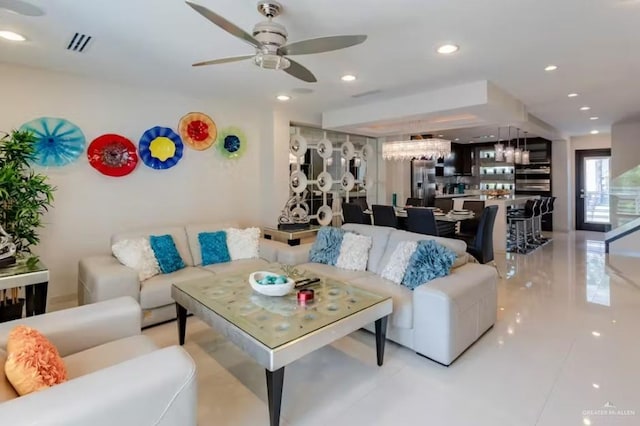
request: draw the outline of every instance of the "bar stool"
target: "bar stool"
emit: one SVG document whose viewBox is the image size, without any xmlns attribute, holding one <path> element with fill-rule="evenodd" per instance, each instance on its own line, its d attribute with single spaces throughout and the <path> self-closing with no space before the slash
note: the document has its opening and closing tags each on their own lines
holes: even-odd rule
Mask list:
<svg viewBox="0 0 640 426">
<path fill-rule="evenodd" d="M 527 200 L 523 210 L 517 210 L 509 212 L 507 217 L 509 226 L 509 240 L 511 247 L 509 247 L 509 252 L 524 253 L 528 253 L 529 249 L 535 247 L 530 244 L 529 240 L 532 234 L 533 226 L 533 220 L 535 215 L 534 210 L 536 203 L 534 200 Z"/>
</svg>

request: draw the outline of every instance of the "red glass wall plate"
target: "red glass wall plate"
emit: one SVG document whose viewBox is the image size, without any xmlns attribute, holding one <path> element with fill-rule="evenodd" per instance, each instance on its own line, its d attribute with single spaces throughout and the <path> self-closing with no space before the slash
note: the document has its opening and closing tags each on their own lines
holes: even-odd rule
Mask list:
<svg viewBox="0 0 640 426">
<path fill-rule="evenodd" d="M 120 135 L 114 134 L 105 134 L 93 140 L 89 146 L 87 153 L 89 162 L 93 168 L 105 175 L 115 177 L 121 177 L 130 174 L 136 167 L 138 163 L 138 155 L 135 145 L 128 139 Z"/>
</svg>

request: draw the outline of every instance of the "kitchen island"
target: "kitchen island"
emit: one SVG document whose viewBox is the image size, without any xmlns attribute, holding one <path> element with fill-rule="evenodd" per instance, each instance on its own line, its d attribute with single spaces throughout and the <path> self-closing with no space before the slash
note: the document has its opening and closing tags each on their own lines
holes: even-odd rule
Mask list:
<svg viewBox="0 0 640 426">
<path fill-rule="evenodd" d="M 494 227 L 493 236 L 493 240 L 494 252 L 499 253 L 506 253 L 508 234 L 507 209 L 510 206 L 524 205 L 527 200 L 539 199 L 538 195 L 514 195 L 498 198 L 483 195 L 477 196 L 454 198 L 454 209 L 462 209 L 464 201 L 483 201 L 486 206 L 494 205 L 498 206 L 498 210 Z"/>
</svg>

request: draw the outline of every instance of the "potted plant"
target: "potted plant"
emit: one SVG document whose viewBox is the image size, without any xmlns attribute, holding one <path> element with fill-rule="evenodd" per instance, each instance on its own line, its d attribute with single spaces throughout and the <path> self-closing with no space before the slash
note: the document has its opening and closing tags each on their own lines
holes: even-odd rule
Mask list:
<svg viewBox="0 0 640 426">
<path fill-rule="evenodd" d="M 27 268 L 32 268 L 37 264 L 38 258 L 32 254 L 31 249 L 40 242 L 38 230 L 42 225 L 42 216 L 52 204 L 55 188 L 47 182 L 47 176 L 35 172 L 30 166 L 30 162 L 35 152 L 35 138 L 33 134 L 27 131 L 19 131 L 15 130 L 0 139 L 0 229 L 4 229 L 2 241 L 4 246 L 14 245 L 18 263 L 25 263 Z M 21 304 L 25 300 L 18 297 L 18 291 L 5 291 L 0 296 L 0 310 L 4 309 L 18 310 L 15 304 Z M 20 305 L 19 313 L 21 317 L 22 310 Z"/>
</svg>

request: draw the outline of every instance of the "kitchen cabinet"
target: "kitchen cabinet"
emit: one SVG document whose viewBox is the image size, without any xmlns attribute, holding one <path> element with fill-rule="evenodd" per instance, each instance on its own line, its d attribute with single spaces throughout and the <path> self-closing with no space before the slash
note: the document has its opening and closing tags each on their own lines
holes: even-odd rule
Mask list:
<svg viewBox="0 0 640 426">
<path fill-rule="evenodd" d="M 454 161 L 455 173 L 459 175 L 472 175 L 473 166 L 474 160 L 474 152 L 475 150 L 473 145 L 465 144 L 460 144 L 452 143 L 452 156 L 454 157 Z"/>
</svg>

